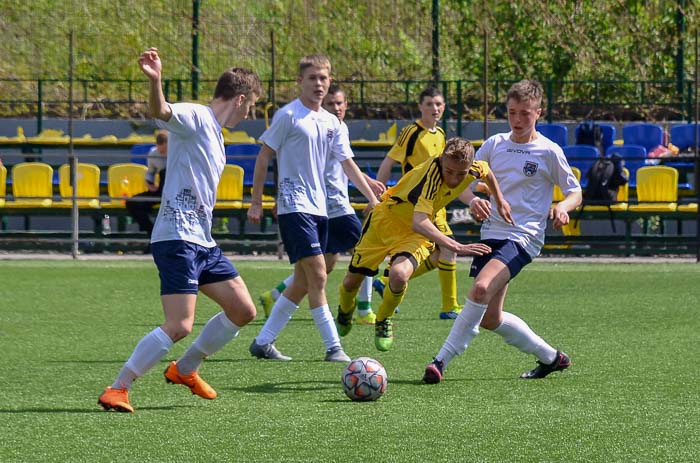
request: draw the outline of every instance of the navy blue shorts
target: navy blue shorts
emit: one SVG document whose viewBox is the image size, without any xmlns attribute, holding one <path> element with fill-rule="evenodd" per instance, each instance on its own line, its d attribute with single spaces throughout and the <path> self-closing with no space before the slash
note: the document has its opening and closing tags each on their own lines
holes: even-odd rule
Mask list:
<svg viewBox="0 0 700 463">
<path fill-rule="evenodd" d="M 326 249 L 326 253 L 336 254 L 337 253 L 344 253 L 354 248 L 360 237 L 362 224 L 356 214 L 335 217 L 328 220 L 328 239 Z"/>
<path fill-rule="evenodd" d="M 510 274 L 510 279 L 512 279 L 528 264 L 533 260 L 520 244 L 514 241 L 505 239 L 505 240 L 486 239 L 479 241 L 491 247 L 492 253 L 481 256 L 475 256 L 472 262 L 469 277 L 476 277 L 484 266 L 492 259 L 496 259 L 502 262 L 508 267 Z"/>
<path fill-rule="evenodd" d="M 294 263 L 303 258 L 317 255 L 321 255 L 325 253 L 328 239 L 328 218 L 304 213 L 290 213 L 278 215 L 278 226 L 290 263 Z"/>
<path fill-rule="evenodd" d="M 236 278 L 240 275 L 233 265 L 222 253 L 219 247 L 208 248 L 182 240 L 152 242 L 151 247 L 152 255 L 158 269 L 161 283 L 161 295 L 174 294 L 196 294 L 200 286 Z"/>
</svg>

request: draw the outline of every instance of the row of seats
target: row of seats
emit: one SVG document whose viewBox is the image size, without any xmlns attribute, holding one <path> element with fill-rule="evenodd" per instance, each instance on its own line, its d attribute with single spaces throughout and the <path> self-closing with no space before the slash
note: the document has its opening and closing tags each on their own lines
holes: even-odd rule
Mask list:
<svg viewBox="0 0 700 463">
<path fill-rule="evenodd" d="M 13 194 L 13 200 L 6 199 L 6 191 L 7 169 L 0 164 L 0 207 L 11 208 L 36 208 L 71 207 L 73 190 L 70 179 L 70 167 L 67 163 L 58 168 L 60 198 L 54 201 L 53 188 L 53 167 L 42 162 L 18 163 L 12 167 L 11 175 Z M 108 198 L 100 198 L 100 170 L 98 166 L 90 163 L 78 163 L 76 196 L 79 208 L 124 208 L 124 200 L 146 190 L 144 178 L 147 169 L 144 165 L 133 163 L 122 163 L 111 165 L 107 170 L 108 186 Z M 217 208 L 240 209 L 249 206 L 243 202 L 243 169 L 236 165 L 226 165 L 217 192 Z"/>
<path fill-rule="evenodd" d="M 664 130 L 660 125 L 647 123 L 630 124 L 623 127 L 623 140 L 616 140 L 616 128 L 612 124 L 600 123 L 602 135 L 602 146 L 605 151 L 603 155 L 608 156 L 616 154 L 622 157 L 630 173 L 630 186 L 635 188 L 637 183 L 637 170 L 646 165 L 659 163 L 659 159 L 650 159 L 648 153 L 658 147 L 665 145 Z M 554 123 L 550 124 L 537 124 L 537 130 L 561 146 L 571 166 L 576 167 L 582 172 L 586 172 L 600 154 L 597 147 L 590 145 L 568 144 L 568 128 L 564 124 Z M 694 149 L 696 142 L 696 135 L 697 125 L 692 123 L 679 125 L 672 127 L 670 133 L 670 140 L 681 152 Z M 682 182 L 677 186 L 682 189 L 690 189 L 692 185 Z M 576 140 L 582 124 L 576 127 Z M 581 185 L 585 187 L 586 181 L 584 177 Z M 679 165 L 675 167 L 693 167 Z"/>
</svg>

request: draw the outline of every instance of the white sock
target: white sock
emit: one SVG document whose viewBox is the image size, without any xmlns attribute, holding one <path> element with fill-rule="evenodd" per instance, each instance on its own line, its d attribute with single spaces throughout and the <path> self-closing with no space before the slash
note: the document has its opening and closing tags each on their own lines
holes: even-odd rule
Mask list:
<svg viewBox="0 0 700 463">
<path fill-rule="evenodd" d="M 298 308 L 296 304 L 282 294 L 277 300 L 274 305 L 269 316 L 260 332 L 255 340 L 258 345 L 264 345 L 272 343 L 290 320 L 293 314 Z"/>
<path fill-rule="evenodd" d="M 365 277 L 358 292 L 357 297 L 358 302 L 371 302 L 372 298 L 372 290 L 373 290 L 372 286 L 373 278 L 371 277 Z"/>
<path fill-rule="evenodd" d="M 166 355 L 173 344 L 172 339 L 159 327 L 157 327 L 141 339 L 120 372 L 112 385 L 112 388 L 125 388 L 129 389 L 135 379 L 142 376 L 161 360 Z"/>
<path fill-rule="evenodd" d="M 223 311 L 211 318 L 205 325 L 200 334 L 177 362 L 178 371 L 185 376 L 198 369 L 202 362 L 205 358 L 212 355 L 217 352 L 230 341 L 237 336 L 240 328 L 231 321 Z"/>
<path fill-rule="evenodd" d="M 341 347 L 340 339 L 338 335 L 336 326 L 331 312 L 327 304 L 311 310 L 312 316 L 320 333 L 325 346 L 326 350 L 336 347 Z"/>
<path fill-rule="evenodd" d="M 521 319 L 517 316 L 511 313 L 503 312 L 503 319 L 501 324 L 492 331 L 503 337 L 506 343 L 515 347 L 525 353 L 535 355 L 539 361 L 545 364 L 550 364 L 556 360 L 556 350 L 547 343 L 539 336 Z"/>
<path fill-rule="evenodd" d="M 479 326 L 487 308 L 487 304 L 479 304 L 467 299 L 463 309 L 455 320 L 447 339 L 436 357 L 437 360 L 443 361 L 445 367 L 454 356 L 462 354 L 472 340 L 479 332 Z"/>
</svg>

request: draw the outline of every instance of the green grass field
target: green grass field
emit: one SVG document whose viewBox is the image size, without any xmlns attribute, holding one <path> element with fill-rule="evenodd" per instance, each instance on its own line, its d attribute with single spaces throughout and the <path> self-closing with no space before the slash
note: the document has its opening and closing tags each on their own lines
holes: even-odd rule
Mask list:
<svg viewBox="0 0 700 463">
<path fill-rule="evenodd" d="M 0 261 L 0 345 L 2 372 L 0 391 L 0 462 L 58 461 L 113 462 L 320 461 L 600 462 L 696 462 L 700 455 L 700 374 L 698 369 L 700 318 L 700 266 L 691 264 L 533 263 L 511 285 L 506 308 L 520 315 L 543 337 L 572 356 L 573 366 L 569 371 L 538 381 L 519 380 L 518 375 L 534 366 L 534 360 L 504 344 L 497 335 L 483 331 L 462 357 L 453 360 L 441 385 L 421 385 L 422 370 L 446 338 L 452 322 L 437 320 L 439 289 L 436 274 L 414 281 L 396 319 L 396 339 L 393 350 L 385 354 L 374 350 L 371 327 L 356 326 L 343 343 L 350 356 L 373 356 L 385 365 L 390 380 L 386 395 L 375 403 L 354 403 L 345 398 L 339 381 L 343 365 L 323 363 L 323 346 L 305 303 L 276 342 L 278 347 L 295 361 L 280 363 L 252 359 L 246 350 L 263 323 L 261 317 L 242 331 L 239 337 L 201 367 L 202 376 L 220 393 L 214 402 L 191 395 L 185 387 L 166 384 L 162 375 L 165 362 L 135 383 L 131 396 L 136 414 L 105 413 L 96 403 L 99 393 L 110 384 L 140 337 L 162 322 L 157 272 L 150 261 Z M 287 263 L 240 261 L 237 265 L 254 297 L 287 275 Z M 177 359 L 217 308 L 204 297 L 200 298 L 194 335 L 175 345 L 165 359 Z M 330 278 L 328 294 L 332 307 L 337 303 L 336 291 L 345 263 Z M 466 264 L 459 264 L 460 295 L 467 291 Z"/>
</svg>

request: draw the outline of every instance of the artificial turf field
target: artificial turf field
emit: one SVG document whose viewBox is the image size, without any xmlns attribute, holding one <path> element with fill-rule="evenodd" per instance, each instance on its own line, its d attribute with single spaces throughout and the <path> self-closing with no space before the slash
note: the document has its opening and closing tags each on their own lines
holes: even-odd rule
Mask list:
<svg viewBox="0 0 700 463">
<path fill-rule="evenodd" d="M 163 362 L 135 383 L 130 396 L 136 414 L 105 413 L 96 403 L 98 395 L 110 384 L 140 338 L 162 322 L 156 269 L 150 261 L 0 261 L 0 350 L 3 354 L 0 393 L 0 461 L 112 462 L 329 461 L 592 462 L 691 462 L 700 460 L 700 264 L 533 263 L 511 283 L 506 307 L 526 320 L 540 335 L 572 356 L 572 368 L 542 380 L 520 381 L 518 374 L 535 366 L 534 360 L 502 342 L 501 337 L 483 330 L 466 352 L 451 363 L 440 385 L 421 385 L 423 367 L 439 349 L 453 322 L 438 320 L 439 286 L 436 274 L 414 280 L 395 320 L 395 344 L 388 354 L 374 350 L 372 328 L 359 325 L 342 341 L 349 356 L 370 356 L 384 363 L 390 380 L 386 395 L 375 403 L 353 403 L 344 396 L 339 380 L 343 365 L 323 362 L 323 346 L 305 302 L 275 344 L 294 360 L 287 364 L 250 358 L 247 347 L 262 325 L 262 315 L 199 370 L 220 396 L 208 402 L 190 394 L 186 387 L 166 384 L 162 375 L 166 362 L 178 357 L 217 309 L 205 296 L 199 300 L 194 334 L 174 346 Z M 290 268 L 285 262 L 235 262 L 254 297 L 286 276 Z M 330 306 L 337 304 L 337 287 L 347 264 L 341 263 L 328 282 Z M 469 281 L 464 260 L 457 270 L 461 296 L 465 296 Z"/>
</svg>

